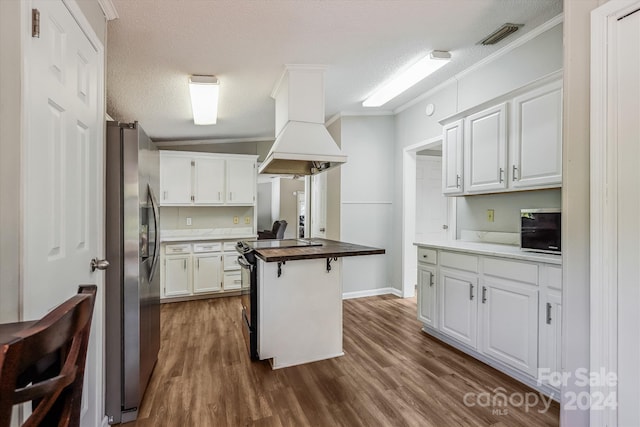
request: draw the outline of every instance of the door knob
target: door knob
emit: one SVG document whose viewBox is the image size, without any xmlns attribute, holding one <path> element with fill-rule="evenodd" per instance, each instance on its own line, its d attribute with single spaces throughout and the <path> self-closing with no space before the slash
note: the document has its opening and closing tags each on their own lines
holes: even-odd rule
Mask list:
<svg viewBox="0 0 640 427">
<path fill-rule="evenodd" d="M 92 273 L 93 272 L 97 269 L 100 270 L 105 270 L 109 267 L 110 263 L 105 259 L 101 260 L 96 259 L 98 258 L 93 258 L 90 263 Z"/>
</svg>

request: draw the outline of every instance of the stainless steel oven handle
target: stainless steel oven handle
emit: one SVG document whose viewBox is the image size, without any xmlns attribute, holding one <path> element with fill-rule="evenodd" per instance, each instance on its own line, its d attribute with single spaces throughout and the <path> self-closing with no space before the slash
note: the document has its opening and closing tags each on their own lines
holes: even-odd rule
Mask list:
<svg viewBox="0 0 640 427">
<path fill-rule="evenodd" d="M 246 259 L 242 256 L 238 256 L 237 258 L 238 260 L 238 264 L 243 268 L 248 269 L 251 271 L 253 269 L 253 265 L 246 261 Z"/>
</svg>

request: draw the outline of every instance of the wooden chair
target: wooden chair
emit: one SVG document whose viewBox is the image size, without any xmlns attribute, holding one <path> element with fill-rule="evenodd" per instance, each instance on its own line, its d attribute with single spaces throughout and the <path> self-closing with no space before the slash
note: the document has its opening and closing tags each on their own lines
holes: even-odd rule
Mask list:
<svg viewBox="0 0 640 427">
<path fill-rule="evenodd" d="M 31 415 L 22 426 L 79 426 L 85 363 L 93 310 L 97 288 L 95 285 L 79 286 L 78 294 L 69 299 L 29 327 L 13 334 L 14 338 L 0 347 L 0 427 L 9 427 L 13 405 L 31 401 L 33 410 Z"/>
</svg>

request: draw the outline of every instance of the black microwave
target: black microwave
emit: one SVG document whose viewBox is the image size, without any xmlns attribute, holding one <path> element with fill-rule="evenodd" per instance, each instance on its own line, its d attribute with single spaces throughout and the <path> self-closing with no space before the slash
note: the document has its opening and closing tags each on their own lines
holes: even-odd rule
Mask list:
<svg viewBox="0 0 640 427">
<path fill-rule="evenodd" d="M 521 209 L 521 249 L 526 251 L 561 254 L 561 213 L 560 209 Z"/>
</svg>

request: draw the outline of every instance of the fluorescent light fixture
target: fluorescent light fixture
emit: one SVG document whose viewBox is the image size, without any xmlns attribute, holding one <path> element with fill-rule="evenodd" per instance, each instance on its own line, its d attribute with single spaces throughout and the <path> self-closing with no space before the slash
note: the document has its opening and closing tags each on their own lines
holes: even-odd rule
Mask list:
<svg viewBox="0 0 640 427">
<path fill-rule="evenodd" d="M 445 51 L 432 51 L 428 56 L 422 59 L 395 77 L 377 90 L 361 104 L 365 107 L 378 107 L 386 103 L 422 80 L 449 62 L 451 58 L 450 53 Z"/>
<path fill-rule="evenodd" d="M 217 116 L 219 92 L 219 84 L 218 79 L 214 76 L 192 75 L 189 80 L 189 86 L 194 120 L 194 124 L 199 125 L 212 125 L 217 123 Z"/>
</svg>

